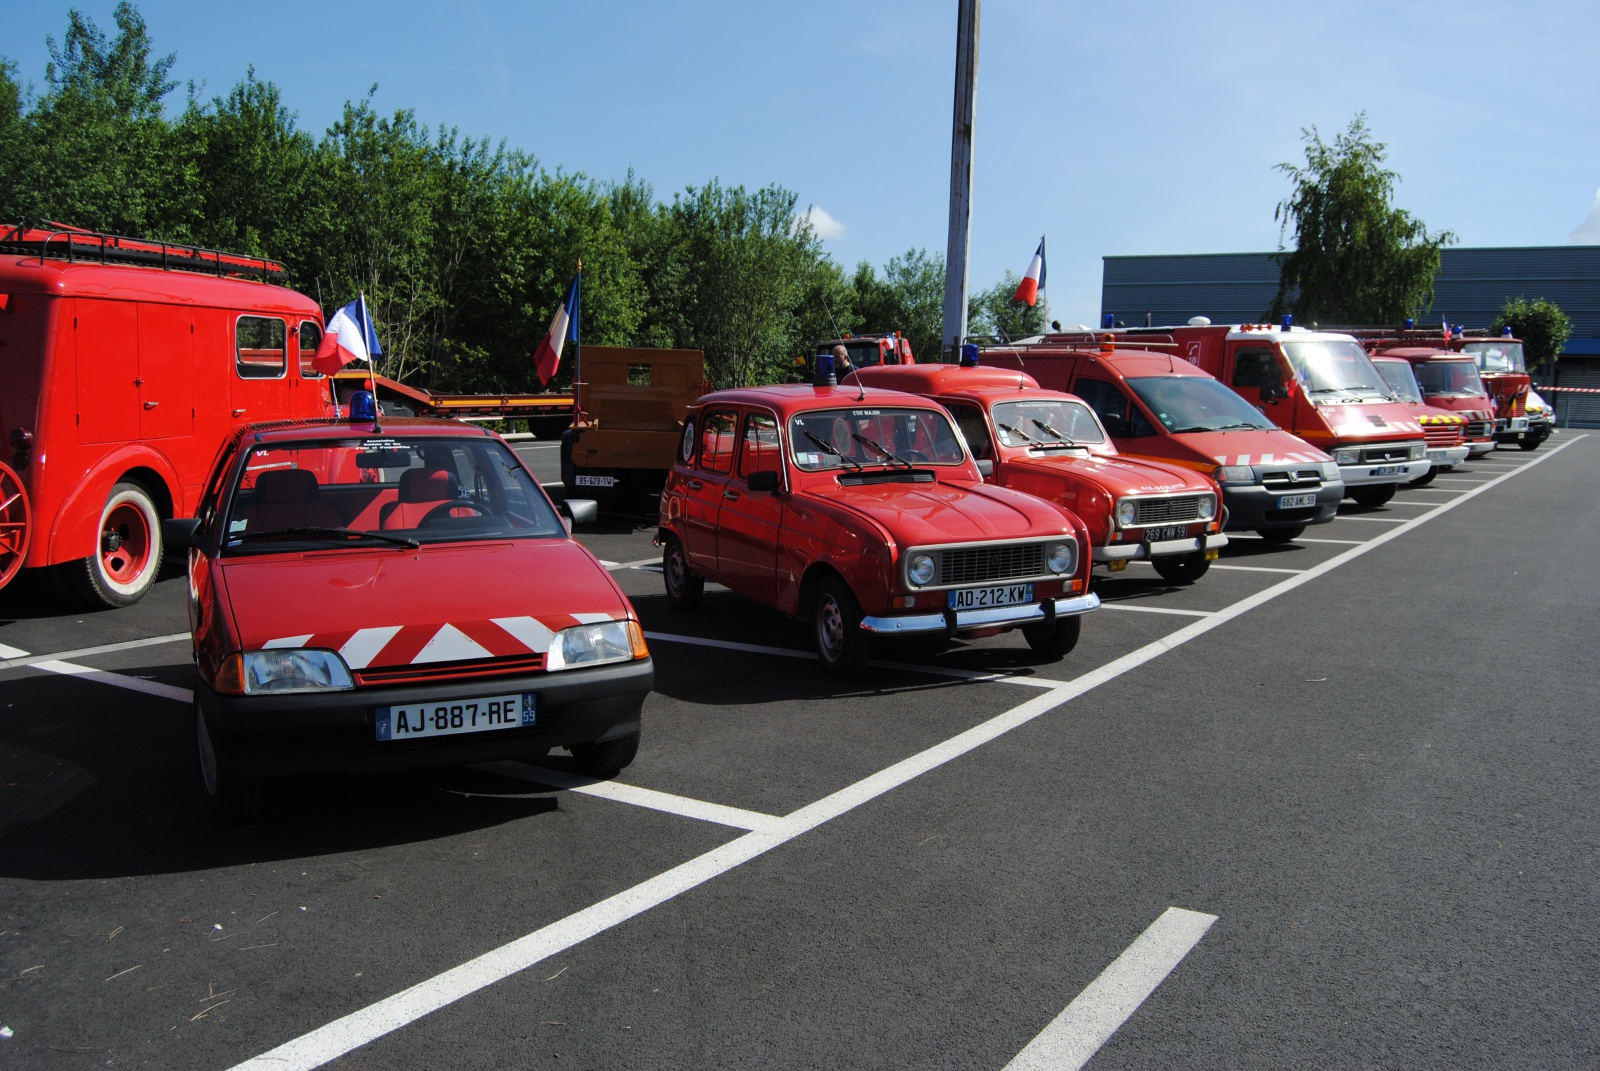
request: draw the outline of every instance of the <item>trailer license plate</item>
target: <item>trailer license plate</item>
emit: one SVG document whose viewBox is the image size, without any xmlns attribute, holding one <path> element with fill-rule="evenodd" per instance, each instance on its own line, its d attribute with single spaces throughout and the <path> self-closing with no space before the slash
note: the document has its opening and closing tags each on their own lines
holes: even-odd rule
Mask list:
<svg viewBox="0 0 1600 1071">
<path fill-rule="evenodd" d="M 612 476 L 602 476 L 578 475 L 574 479 L 577 486 L 607 488 L 613 488 L 616 482 L 616 478 Z"/>
<path fill-rule="evenodd" d="M 1377 476 L 1400 475 L 1404 474 L 1406 470 L 1406 465 L 1387 465 L 1374 468 L 1369 471 L 1369 476 Z"/>
<path fill-rule="evenodd" d="M 1184 525 L 1169 526 L 1144 529 L 1143 540 L 1150 543 L 1180 539 L 1184 538 L 1186 534 Z"/>
<path fill-rule="evenodd" d="M 1033 584 L 1022 584 L 969 589 L 954 590 L 947 593 L 947 605 L 950 609 L 961 610 L 989 608 L 1033 602 Z"/>
<path fill-rule="evenodd" d="M 1286 509 L 1316 506 L 1318 497 L 1316 493 L 1280 496 L 1277 501 L 1277 509 Z"/>
<path fill-rule="evenodd" d="M 535 725 L 535 697 L 533 693 L 509 693 L 497 695 L 462 698 L 445 698 L 375 709 L 375 737 L 380 741 L 411 739 L 525 727 Z"/>
</svg>

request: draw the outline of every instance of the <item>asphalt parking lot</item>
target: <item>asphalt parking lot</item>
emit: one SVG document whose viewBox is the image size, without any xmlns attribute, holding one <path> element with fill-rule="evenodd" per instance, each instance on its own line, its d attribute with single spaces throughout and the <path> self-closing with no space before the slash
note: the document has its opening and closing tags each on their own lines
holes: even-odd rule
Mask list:
<svg viewBox="0 0 1600 1071">
<path fill-rule="evenodd" d="M 1353 506 L 1288 547 L 1239 537 L 1198 584 L 1173 589 L 1142 564 L 1094 582 L 1106 606 L 1085 621 L 1081 645 L 1061 663 L 1042 663 L 1013 635 L 937 649 L 882 646 L 866 679 L 841 685 L 814 665 L 805 628 L 715 586 L 692 614 L 666 605 L 648 514 L 613 509 L 580 537 L 617 575 L 644 619 L 658 671 L 638 761 L 613 783 L 583 783 L 563 757 L 422 775 L 304 778 L 285 784 L 269 817 L 240 829 L 207 819 L 194 781 L 183 577 L 174 569 L 134 608 L 63 615 L 25 581 L 0 598 L 0 1067 L 373 1068 L 710 1068 L 1593 1067 L 1600 1063 L 1600 747 L 1590 653 L 1600 629 L 1591 551 L 1600 523 L 1600 436 L 1565 431 L 1533 453 L 1502 449 L 1371 511 Z M 518 444 L 541 479 L 558 479 L 551 444 Z"/>
</svg>

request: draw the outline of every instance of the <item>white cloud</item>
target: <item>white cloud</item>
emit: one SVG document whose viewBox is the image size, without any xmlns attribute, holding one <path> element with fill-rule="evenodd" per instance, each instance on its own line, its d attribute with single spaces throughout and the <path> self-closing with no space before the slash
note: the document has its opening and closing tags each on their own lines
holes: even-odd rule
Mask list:
<svg viewBox="0 0 1600 1071">
<path fill-rule="evenodd" d="M 1569 241 L 1573 244 L 1600 244 L 1600 191 L 1597 191 L 1594 202 L 1584 220 L 1570 234 Z"/>
<path fill-rule="evenodd" d="M 811 205 L 803 216 L 809 219 L 812 228 L 817 237 L 823 240 L 829 240 L 842 237 L 846 231 L 846 225 L 819 206 Z"/>
</svg>

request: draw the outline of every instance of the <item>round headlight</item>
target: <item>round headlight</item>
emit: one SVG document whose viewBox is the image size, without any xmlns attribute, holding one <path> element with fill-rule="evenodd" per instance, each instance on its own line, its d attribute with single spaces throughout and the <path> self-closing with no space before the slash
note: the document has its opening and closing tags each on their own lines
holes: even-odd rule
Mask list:
<svg viewBox="0 0 1600 1071">
<path fill-rule="evenodd" d="M 1213 496 L 1207 494 L 1201 496 L 1198 503 L 1198 515 L 1203 520 L 1208 520 L 1215 516 L 1216 503 Z"/>
<path fill-rule="evenodd" d="M 911 557 L 908 564 L 908 578 L 914 585 L 925 585 L 933 580 L 936 568 L 934 559 L 931 555 L 924 553 L 918 553 Z"/>
<path fill-rule="evenodd" d="M 1135 522 L 1137 515 L 1137 503 L 1130 499 L 1125 499 L 1118 502 L 1116 509 L 1116 516 L 1119 525 L 1124 527 L 1131 526 Z"/>
<path fill-rule="evenodd" d="M 1076 553 L 1076 544 L 1065 542 L 1049 545 L 1047 553 L 1047 567 L 1052 573 L 1059 574 L 1071 573 L 1075 565 Z"/>
</svg>

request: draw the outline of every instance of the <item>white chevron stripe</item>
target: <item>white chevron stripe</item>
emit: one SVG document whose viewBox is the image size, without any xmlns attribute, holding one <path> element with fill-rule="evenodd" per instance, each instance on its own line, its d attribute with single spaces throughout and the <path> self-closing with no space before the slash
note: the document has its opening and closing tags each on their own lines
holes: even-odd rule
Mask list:
<svg viewBox="0 0 1600 1071">
<path fill-rule="evenodd" d="M 412 660 L 412 664 L 492 658 L 493 654 L 449 623 L 440 626 L 438 631 Z"/>
<path fill-rule="evenodd" d="M 401 626 L 387 626 L 383 627 L 360 629 L 342 646 L 339 653 L 350 668 L 359 669 L 367 667 L 383 648 L 400 630 Z"/>
<path fill-rule="evenodd" d="M 553 632 L 539 621 L 529 616 L 492 619 L 493 623 L 499 626 L 534 653 L 543 653 L 548 651 Z"/>
<path fill-rule="evenodd" d="M 607 613 L 577 613 L 570 615 L 576 620 L 584 624 L 607 622 L 614 620 L 613 614 Z"/>
<path fill-rule="evenodd" d="M 303 646 L 306 641 L 310 639 L 312 634 L 304 634 L 304 635 L 285 637 L 270 640 L 263 644 L 263 649 L 288 648 L 297 648 Z"/>
</svg>

